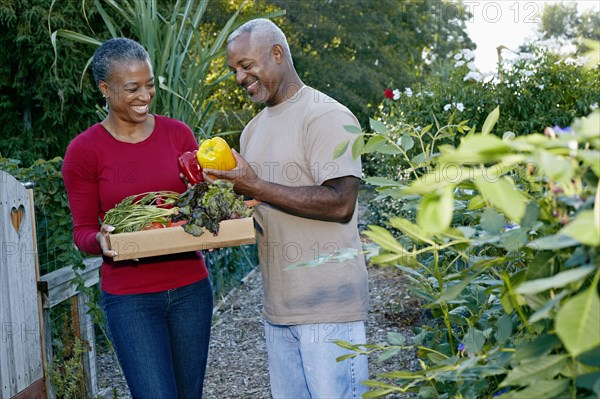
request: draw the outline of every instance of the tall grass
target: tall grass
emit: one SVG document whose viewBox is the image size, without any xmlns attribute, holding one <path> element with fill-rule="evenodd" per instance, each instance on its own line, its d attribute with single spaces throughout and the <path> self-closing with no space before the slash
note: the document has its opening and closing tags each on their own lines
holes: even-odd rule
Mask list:
<svg viewBox="0 0 600 399">
<path fill-rule="evenodd" d="M 235 27 L 242 5 L 233 14 L 218 33 L 202 25 L 202 20 L 208 6 L 209 0 L 177 0 L 170 9 L 170 15 L 162 15 L 155 0 L 107 0 L 102 3 L 97 0 L 93 3 L 112 37 L 126 36 L 123 31 L 131 32 L 131 36 L 146 48 L 150 56 L 160 91 L 153 102 L 151 111 L 181 120 L 188 124 L 200 139 L 211 135 L 218 112 L 215 102 L 210 97 L 217 85 L 230 76 L 223 62 L 218 62 L 224 55 L 226 38 Z M 50 28 L 52 44 L 56 52 L 58 38 L 94 45 L 100 45 L 102 40 L 85 34 L 68 30 Z M 272 18 L 283 13 L 269 13 Z M 119 27 L 120 20 L 125 22 L 123 29 Z M 83 72 L 84 75 L 91 61 L 91 57 Z M 51 8 L 56 4 L 54 0 Z"/>
</svg>

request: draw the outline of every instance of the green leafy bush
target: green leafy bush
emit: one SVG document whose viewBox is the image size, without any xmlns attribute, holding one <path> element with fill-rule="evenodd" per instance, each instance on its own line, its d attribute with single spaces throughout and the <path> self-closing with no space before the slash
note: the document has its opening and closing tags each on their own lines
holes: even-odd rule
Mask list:
<svg viewBox="0 0 600 399">
<path fill-rule="evenodd" d="M 597 107 L 600 100 L 600 76 L 598 67 L 591 69 L 582 68 L 583 59 L 568 58 L 564 59 L 542 47 L 533 46 L 530 53 L 521 53 L 511 59 L 507 58 L 499 65 L 499 74 L 482 74 L 476 70 L 473 61 L 474 53 L 469 50 L 462 50 L 441 65 L 437 74 L 411 88 L 399 88 L 388 92 L 392 96 L 383 100 L 376 118 L 395 132 L 396 139 L 400 139 L 407 129 L 421 130 L 427 128 L 439 131 L 441 126 L 453 125 L 453 121 L 460 120 L 472 127 L 483 125 L 486 115 L 498 106 L 502 108 L 503 118 L 499 120 L 495 132 L 500 136 L 506 132 L 522 135 L 543 131 L 546 126 L 568 126 L 574 118 L 587 115 Z M 369 175 L 394 177 L 394 173 L 405 166 L 401 161 L 375 156 L 370 159 L 367 171 Z M 410 157 L 416 160 L 424 160 L 427 153 L 421 146 L 416 145 L 407 150 Z M 440 130 L 438 137 L 440 143 L 458 145 L 458 138 Z"/>
<path fill-rule="evenodd" d="M 370 263 L 396 266 L 411 282 L 414 294 L 421 298 L 431 313 L 430 321 L 416 330 L 417 336 L 408 344 L 398 339 L 388 351 L 414 345 L 418 350 L 421 370 L 389 372 L 367 382 L 373 389 L 366 397 L 379 397 L 396 392 L 415 392 L 423 398 L 486 397 L 493 395 L 508 398 L 595 397 L 600 394 L 600 336 L 597 329 L 600 324 L 600 193 L 597 186 L 600 173 L 600 110 L 575 121 L 570 129 L 548 129 L 545 134 L 505 135 L 501 138 L 490 133 L 501 117 L 498 107 L 487 116 L 479 131 L 464 128 L 463 122 L 432 129 L 428 136 L 452 135 L 452 143 L 438 144 L 432 139 L 424 160 L 416 164 L 407 153 L 410 142 L 421 142 L 423 129 L 406 129 L 398 143 L 395 126 L 372 120 L 372 133 L 359 133 L 351 148 L 354 154 L 376 152 L 399 155 L 409 167 L 406 179 L 367 178 L 367 182 L 376 186 L 380 196 L 402 199 L 405 209 L 413 210 L 388 219 L 385 227 L 373 225 L 364 233 L 379 246 L 370 255 Z M 362 354 L 380 350 L 380 346 L 354 346 L 342 343 Z"/>
</svg>

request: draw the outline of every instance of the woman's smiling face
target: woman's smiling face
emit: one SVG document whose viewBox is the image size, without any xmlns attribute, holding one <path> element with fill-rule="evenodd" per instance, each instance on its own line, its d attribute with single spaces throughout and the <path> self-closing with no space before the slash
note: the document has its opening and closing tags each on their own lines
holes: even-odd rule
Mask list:
<svg viewBox="0 0 600 399">
<path fill-rule="evenodd" d="M 111 70 L 108 82 L 100 81 L 100 87 L 103 94 L 107 97 L 110 111 L 113 116 L 120 120 L 132 123 L 141 123 L 147 118 L 152 100 L 155 94 L 155 88 L 153 71 L 149 61 L 146 60 L 115 65 Z"/>
</svg>

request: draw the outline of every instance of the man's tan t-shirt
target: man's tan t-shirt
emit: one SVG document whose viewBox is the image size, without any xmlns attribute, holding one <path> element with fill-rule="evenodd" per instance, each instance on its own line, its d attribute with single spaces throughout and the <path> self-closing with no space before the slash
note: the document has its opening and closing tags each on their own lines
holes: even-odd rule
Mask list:
<svg viewBox="0 0 600 399">
<path fill-rule="evenodd" d="M 258 248 L 264 287 L 264 316 L 270 323 L 283 325 L 306 324 L 321 322 L 346 322 L 366 319 L 368 303 L 368 290 L 367 273 L 357 226 L 357 211 L 349 223 L 328 222 L 297 217 L 263 203 L 255 208 L 254 216 L 257 228 Z M 326 180 L 346 176 L 361 177 L 361 159 L 353 159 L 349 151 L 334 160 L 334 149 L 346 140 L 352 143 L 356 136 L 345 131 L 344 125 L 360 126 L 357 119 L 347 108 L 320 92 L 305 86 L 294 97 L 279 105 L 263 109 L 245 128 L 241 137 L 241 154 L 257 172 L 260 178 L 287 186 L 305 186 L 320 185 Z"/>
</svg>

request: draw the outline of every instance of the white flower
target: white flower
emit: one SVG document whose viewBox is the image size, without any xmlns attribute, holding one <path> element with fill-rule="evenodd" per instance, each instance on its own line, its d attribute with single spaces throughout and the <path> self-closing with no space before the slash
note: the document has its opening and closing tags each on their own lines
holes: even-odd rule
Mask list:
<svg viewBox="0 0 600 399">
<path fill-rule="evenodd" d="M 444 107 L 444 111 L 446 111 L 446 112 L 450 110 L 452 106 L 452 104 L 446 104 Z"/>
<path fill-rule="evenodd" d="M 464 78 L 463 80 L 466 81 L 470 79 L 477 81 L 475 82 L 480 82 L 483 80 L 483 76 L 478 72 L 474 71 L 470 71 Z"/>
<path fill-rule="evenodd" d="M 590 108 L 592 111 L 598 109 L 598 103 L 594 103 L 590 105 Z"/>
<path fill-rule="evenodd" d="M 523 75 L 527 77 L 533 76 L 535 73 L 533 71 L 525 70 L 527 71 L 523 71 Z"/>
<path fill-rule="evenodd" d="M 454 59 L 458 61 L 459 60 L 462 58 L 463 54 L 461 53 L 457 53 L 454 57 Z"/>
<path fill-rule="evenodd" d="M 467 65 L 468 69 L 471 71 L 476 71 L 477 69 L 477 68 L 474 62 L 469 62 Z"/>
<path fill-rule="evenodd" d="M 536 86 L 538 87 L 537 88 L 541 89 L 539 90 L 544 90 L 545 86 L 546 85 L 541 84 Z"/>
<path fill-rule="evenodd" d="M 393 100 L 398 100 L 400 98 L 401 94 L 399 90 L 400 89 L 394 89 L 393 92 Z"/>
<path fill-rule="evenodd" d="M 408 97 L 412 97 L 413 93 L 411 89 L 412 88 L 405 88 L 405 92 L 404 92 L 407 96 Z"/>
<path fill-rule="evenodd" d="M 465 61 L 461 60 L 459 61 L 457 61 L 454 65 L 455 68 L 457 68 L 465 64 Z"/>
<path fill-rule="evenodd" d="M 472 50 L 468 49 L 463 49 L 462 52 L 464 59 L 468 61 L 474 59 L 475 55 L 475 54 Z"/>
<path fill-rule="evenodd" d="M 456 109 L 460 112 L 464 111 L 464 104 L 462 103 L 458 103 L 456 104 L 455 105 Z"/>
<path fill-rule="evenodd" d="M 430 91 L 424 91 L 424 94 L 429 97 L 433 97 L 434 95 L 434 93 Z"/>
</svg>

